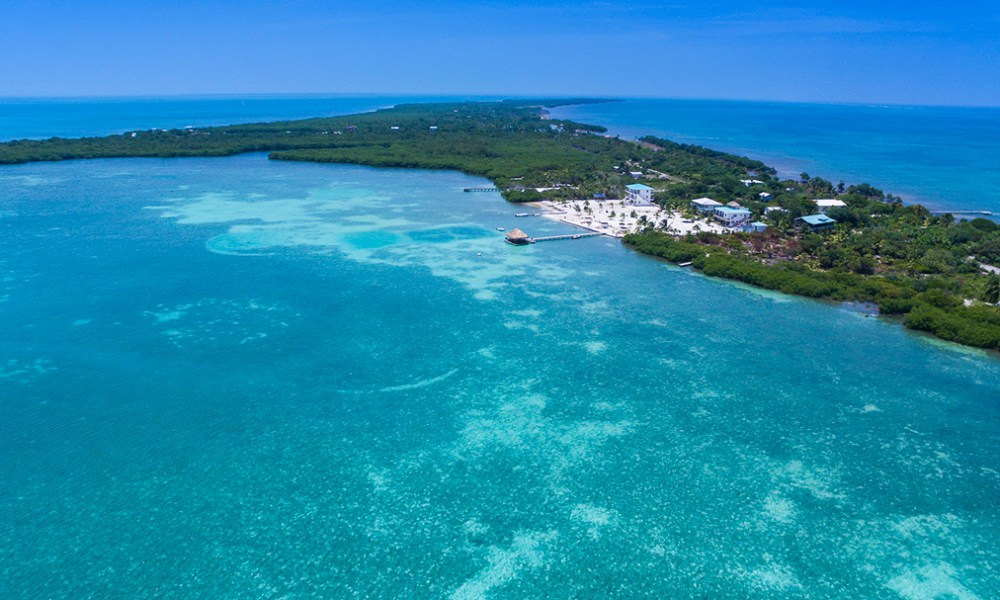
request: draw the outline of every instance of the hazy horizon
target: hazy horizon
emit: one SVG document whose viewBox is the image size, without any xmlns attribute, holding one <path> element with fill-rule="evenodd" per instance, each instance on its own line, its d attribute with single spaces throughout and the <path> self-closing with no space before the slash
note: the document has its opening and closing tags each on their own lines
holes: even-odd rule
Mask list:
<svg viewBox="0 0 1000 600">
<path fill-rule="evenodd" d="M 490 93 L 476 94 L 454 93 L 422 93 L 401 91 L 385 92 L 266 92 L 244 93 L 239 92 L 215 93 L 140 94 L 104 95 L 0 96 L 0 103 L 10 103 L 40 101 L 138 101 L 228 99 L 335 98 L 391 98 L 395 97 L 416 98 L 425 98 L 429 100 L 446 100 L 460 98 L 476 101 L 488 101 L 508 99 L 581 99 L 617 102 L 657 100 L 672 101 L 754 103 L 771 104 L 849 106 L 878 106 L 907 108 L 1000 109 L 1000 104 L 953 104 L 880 102 L 876 101 L 790 100 L 771 98 L 737 98 L 715 97 L 673 96 L 605 96 L 567 93 L 563 94 L 516 94 Z"/>
</svg>

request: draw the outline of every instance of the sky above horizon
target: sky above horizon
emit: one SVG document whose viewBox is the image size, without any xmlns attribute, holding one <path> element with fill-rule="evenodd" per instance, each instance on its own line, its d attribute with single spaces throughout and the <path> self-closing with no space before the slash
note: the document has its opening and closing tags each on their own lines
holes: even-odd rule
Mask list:
<svg viewBox="0 0 1000 600">
<path fill-rule="evenodd" d="M 372 0 L 365 2 L 294 0 L 278 3 L 257 0 L 225 1 L 6 0 L 0 8 L 0 34 L 7 48 L 0 59 L 0 97 L 120 96 L 297 93 L 532 95 L 755 99 L 795 101 L 999 106 L 1000 102 L 1000 2 L 880 1 L 807 2 L 711 0 L 699 2 L 437 1 Z"/>
</svg>

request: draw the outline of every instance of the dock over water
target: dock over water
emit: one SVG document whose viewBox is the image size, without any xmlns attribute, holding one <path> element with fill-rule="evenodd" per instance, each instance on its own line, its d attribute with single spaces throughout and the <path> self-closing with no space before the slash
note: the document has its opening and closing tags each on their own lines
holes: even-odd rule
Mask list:
<svg viewBox="0 0 1000 600">
<path fill-rule="evenodd" d="M 990 211 L 986 210 L 932 210 L 930 214 L 939 215 L 947 214 L 964 215 L 974 215 L 991 216 L 994 214 Z"/>
<path fill-rule="evenodd" d="M 559 235 L 545 236 L 532 238 L 533 242 L 539 242 L 554 241 L 572 239 L 577 239 L 589 237 L 601 236 L 605 234 L 597 232 L 587 232 L 583 233 L 567 234 Z"/>
</svg>

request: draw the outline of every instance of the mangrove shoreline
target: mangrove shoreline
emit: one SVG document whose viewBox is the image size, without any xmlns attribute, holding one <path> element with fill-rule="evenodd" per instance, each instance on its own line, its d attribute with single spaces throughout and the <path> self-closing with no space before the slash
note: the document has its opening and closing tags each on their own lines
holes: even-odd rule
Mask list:
<svg viewBox="0 0 1000 600">
<path fill-rule="evenodd" d="M 0 142 L 0 164 L 99 158 L 228 156 L 265 151 L 274 160 L 361 164 L 366 166 L 456 170 L 491 180 L 509 202 L 550 200 L 623 198 L 627 185 L 640 179 L 653 188 L 656 204 L 697 217 L 689 201 L 705 196 L 749 210 L 755 219 L 767 223 L 767 232 L 673 235 L 654 222 L 623 238 L 634 250 L 676 263 L 687 262 L 705 274 L 794 295 L 836 301 L 857 301 L 877 305 L 880 314 L 901 318 L 904 326 L 969 346 L 1000 350 L 1000 277 L 987 271 L 1000 265 L 1000 225 L 983 218 L 960 222 L 949 214 L 935 214 L 920 205 L 910 205 L 867 184 L 848 185 L 802 175 L 796 179 L 779 179 L 777 171 L 760 161 L 651 136 L 633 142 L 606 135 L 603 127 L 547 118 L 544 107 L 606 101 L 582 99 L 542 99 L 521 101 L 406 104 L 369 113 L 337 117 L 213 127 L 135 131 L 101 137 Z M 826 212 L 837 224 L 831 231 L 811 232 L 796 225 L 797 218 L 817 212 L 816 198 L 836 198 L 844 204 Z"/>
</svg>

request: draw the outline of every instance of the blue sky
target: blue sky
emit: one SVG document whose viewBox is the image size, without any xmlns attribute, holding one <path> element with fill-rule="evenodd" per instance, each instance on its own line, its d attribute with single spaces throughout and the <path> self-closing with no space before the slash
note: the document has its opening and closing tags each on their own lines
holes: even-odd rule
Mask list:
<svg viewBox="0 0 1000 600">
<path fill-rule="evenodd" d="M 1000 105 L 1000 1 L 823 2 L 686 1 L 660 2 L 471 1 L 409 2 L 390 0 L 351 2 L 306 0 L 218 2 L 214 1 L 4 0 L 0 9 L 0 96 L 100 96 L 291 93 L 376 93 L 642 96 L 915 104 Z"/>
</svg>

